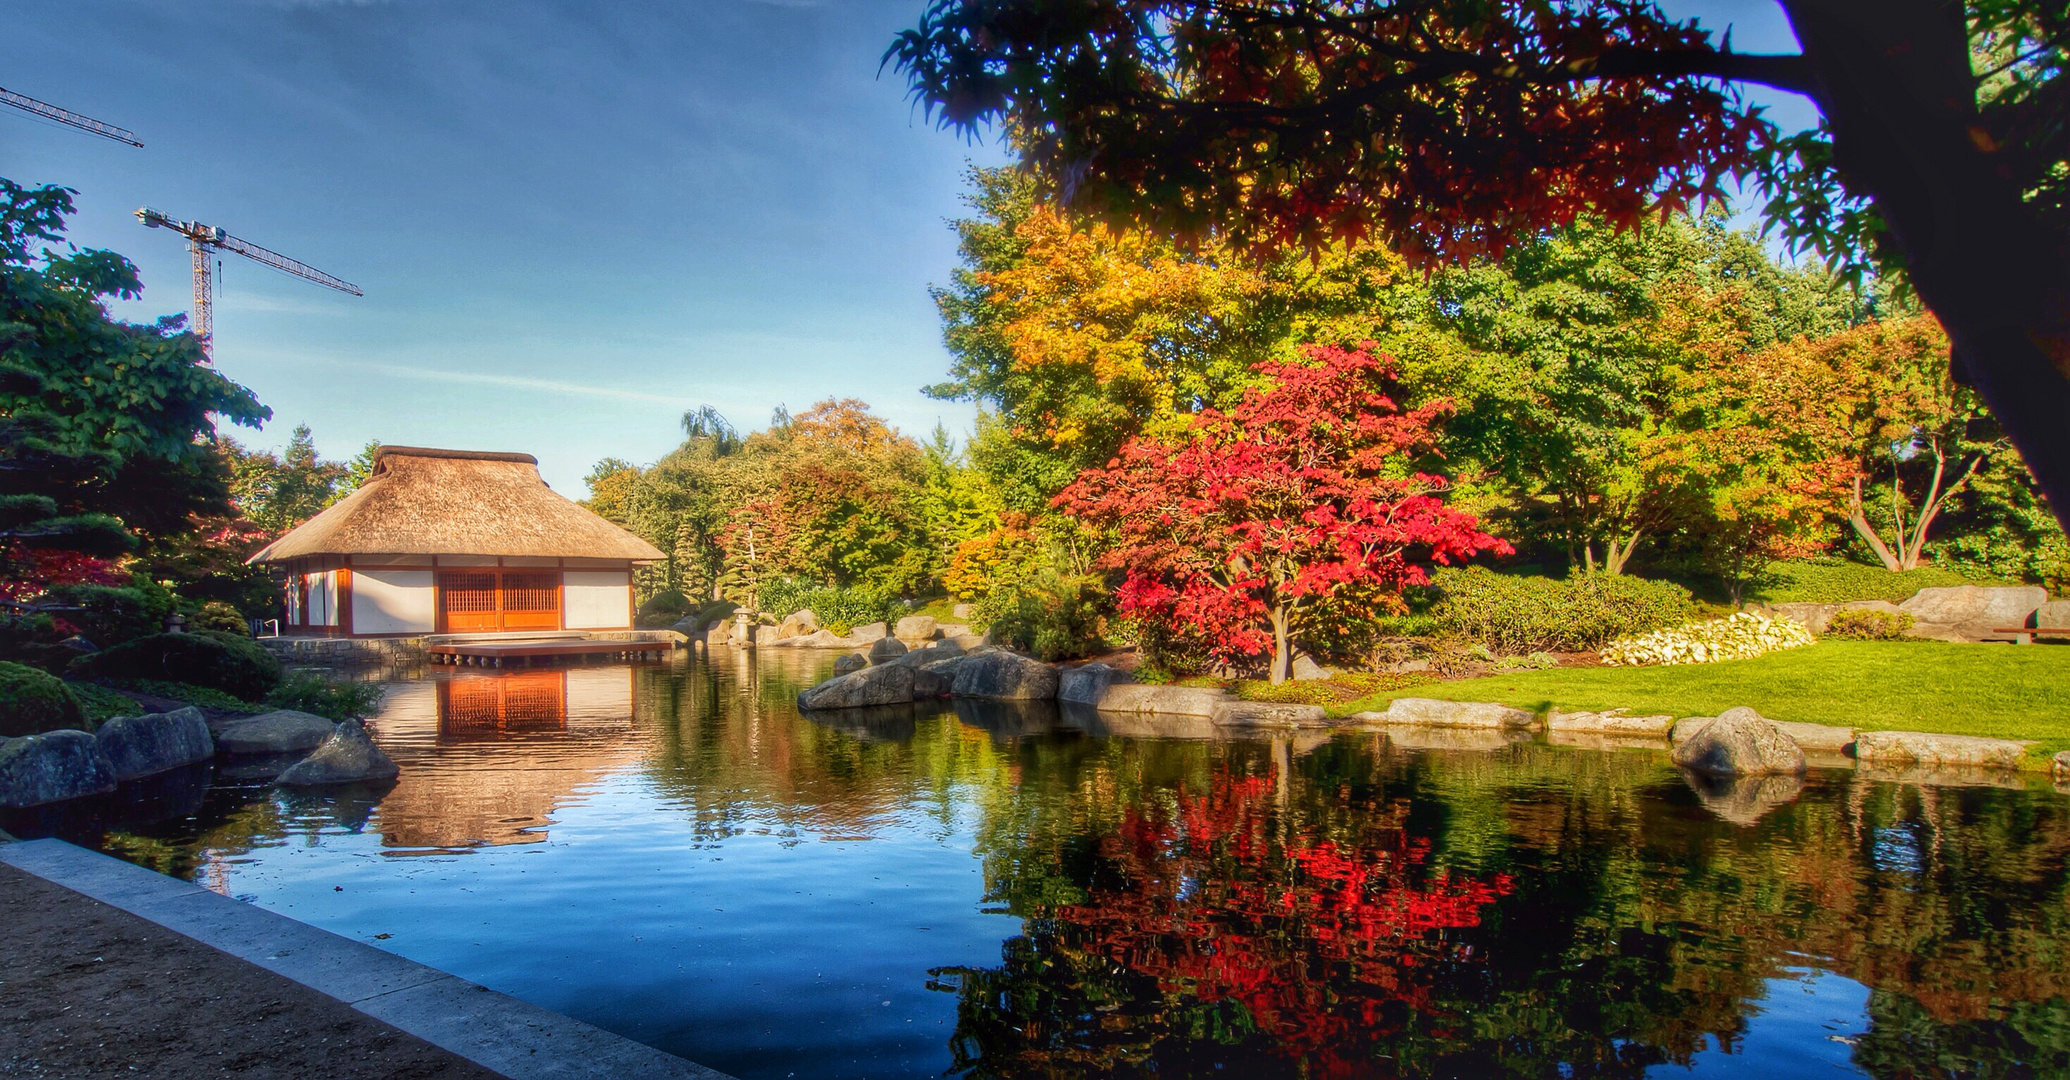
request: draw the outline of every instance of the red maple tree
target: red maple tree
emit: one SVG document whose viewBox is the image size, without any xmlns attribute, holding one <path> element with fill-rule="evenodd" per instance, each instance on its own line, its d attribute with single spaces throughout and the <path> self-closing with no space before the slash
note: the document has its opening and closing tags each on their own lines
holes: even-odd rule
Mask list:
<svg viewBox="0 0 2070 1080">
<path fill-rule="evenodd" d="M 1179 439 L 1139 436 L 1126 443 L 1104 469 L 1086 470 L 1053 501 L 1057 507 L 1112 534 L 1115 544 L 1101 565 L 1126 572 L 1117 596 L 1122 611 L 1158 620 L 1184 636 L 1198 637 L 1223 663 L 1269 653 L 1272 682 L 1288 677 L 1293 640 L 1319 602 L 1353 588 L 1383 596 L 1425 580 L 1425 562 L 1448 563 L 1485 549 L 1507 553 L 1509 545 L 1480 530 L 1475 517 L 1444 505 L 1447 479 L 1414 468 L 1415 457 L 1430 452 L 1435 424 L 1450 406 L 1441 400 L 1404 413 L 1387 392 L 1394 362 L 1367 342 L 1355 348 L 1308 346 L 1306 362 L 1264 362 L 1254 368 L 1268 380 L 1229 411 L 1203 410 Z"/>
</svg>

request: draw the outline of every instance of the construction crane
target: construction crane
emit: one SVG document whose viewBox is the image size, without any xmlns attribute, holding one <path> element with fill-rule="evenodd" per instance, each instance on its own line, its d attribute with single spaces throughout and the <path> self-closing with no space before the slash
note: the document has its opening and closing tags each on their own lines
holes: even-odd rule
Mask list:
<svg viewBox="0 0 2070 1080">
<path fill-rule="evenodd" d="M 193 260 L 194 292 L 191 328 L 200 340 L 205 356 L 213 357 L 213 329 L 212 325 L 213 277 L 211 264 L 214 251 L 228 250 L 287 273 L 354 296 L 365 295 L 357 286 L 295 260 L 229 235 L 224 229 L 195 222 L 176 220 L 154 209 L 141 208 L 134 213 L 146 227 L 169 229 L 187 238 Z"/>
<path fill-rule="evenodd" d="M 0 88 L 0 104 L 9 105 L 38 116 L 84 130 L 94 134 L 137 147 L 144 146 L 131 131 L 96 120 L 15 92 Z"/>
</svg>

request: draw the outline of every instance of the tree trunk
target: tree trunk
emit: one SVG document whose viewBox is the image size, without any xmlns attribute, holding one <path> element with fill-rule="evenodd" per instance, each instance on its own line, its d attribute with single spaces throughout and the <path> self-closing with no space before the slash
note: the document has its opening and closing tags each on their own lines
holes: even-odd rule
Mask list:
<svg viewBox="0 0 2070 1080">
<path fill-rule="evenodd" d="M 1285 683 L 1290 677 L 1291 657 L 1289 628 L 1290 616 L 1285 607 L 1275 607 L 1270 613 L 1273 637 L 1273 650 L 1270 661 L 1269 680 L 1272 684 Z"/>
<path fill-rule="evenodd" d="M 2023 202 L 2018 185 L 1994 157 L 1997 148 L 1978 121 L 1964 6 L 1951 0 L 1782 0 L 1813 73 L 1813 96 L 1831 126 L 1836 162 L 1850 190 L 1871 197 L 1919 295 L 1952 339 L 1956 377 L 1975 387 L 2021 453 L 2061 524 L 2070 527 L 2070 308 L 2070 245 Z"/>
<path fill-rule="evenodd" d="M 1867 518 L 1862 490 L 1862 478 L 1857 474 L 1849 504 L 1849 520 L 1851 525 L 1888 571 L 1897 572 L 1902 569 L 1897 558 Z"/>
<path fill-rule="evenodd" d="M 1621 546 L 1614 535 L 1606 539 L 1606 552 L 1604 562 L 1604 573 L 1613 576 L 1621 575 L 1633 554 L 1640 539 L 1643 534 L 1643 530 L 1634 530 Z"/>
</svg>

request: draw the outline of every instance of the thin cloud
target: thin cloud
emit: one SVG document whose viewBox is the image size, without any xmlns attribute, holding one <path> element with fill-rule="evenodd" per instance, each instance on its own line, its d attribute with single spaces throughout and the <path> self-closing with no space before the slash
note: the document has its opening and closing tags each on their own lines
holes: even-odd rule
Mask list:
<svg viewBox="0 0 2070 1080">
<path fill-rule="evenodd" d="M 692 399 L 609 386 L 598 386 L 507 374 L 454 371 L 377 363 L 352 363 L 351 366 L 377 373 L 401 378 L 479 386 L 492 386 L 661 404 L 677 408 L 691 407 L 701 403 Z"/>
</svg>

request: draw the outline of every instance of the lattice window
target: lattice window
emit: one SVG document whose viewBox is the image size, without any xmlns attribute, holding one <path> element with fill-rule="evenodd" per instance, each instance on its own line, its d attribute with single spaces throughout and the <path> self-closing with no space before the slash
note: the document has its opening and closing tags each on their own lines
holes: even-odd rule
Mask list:
<svg viewBox="0 0 2070 1080">
<path fill-rule="evenodd" d="M 492 572 L 444 573 L 440 575 L 440 584 L 445 596 L 445 610 L 456 613 L 494 613 L 497 609 L 497 575 Z"/>
<path fill-rule="evenodd" d="M 507 611 L 534 612 L 554 612 L 559 610 L 560 592 L 560 575 L 556 573 L 506 573 L 503 578 L 504 600 L 503 608 Z"/>
</svg>

